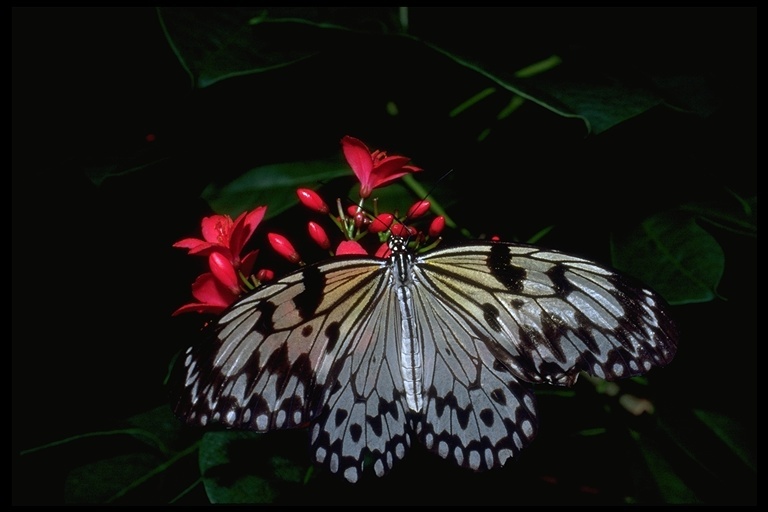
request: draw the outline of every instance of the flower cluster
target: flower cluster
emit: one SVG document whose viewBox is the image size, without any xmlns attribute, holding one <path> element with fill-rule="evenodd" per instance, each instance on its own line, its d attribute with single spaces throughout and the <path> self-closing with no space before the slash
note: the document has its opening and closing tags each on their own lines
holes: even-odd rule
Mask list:
<svg viewBox="0 0 768 512">
<path fill-rule="evenodd" d="M 176 247 L 186 249 L 190 255 L 207 257 L 210 271 L 199 276 L 192 285 L 192 295 L 198 301 L 184 305 L 175 311 L 174 315 L 187 312 L 210 313 L 219 313 L 232 303 L 242 292 L 242 287 L 249 282 L 258 252 L 255 250 L 242 254 L 246 244 L 262 220 L 266 212 L 266 206 L 261 206 L 249 212 L 243 212 L 234 222 L 229 215 L 214 215 L 203 218 L 201 225 L 203 239 L 185 238 L 172 245 Z"/>
<path fill-rule="evenodd" d="M 346 135 L 341 141 L 344 156 L 360 183 L 359 203 L 345 208 L 337 198 L 335 214 L 316 191 L 306 188 L 298 188 L 297 195 L 300 203 L 312 211 L 328 218 L 341 232 L 341 241 L 333 244 L 326 230 L 318 220 L 310 220 L 307 227 L 309 236 L 313 242 L 333 256 L 370 254 L 361 242 L 367 234 L 377 237 L 378 245 L 370 250 L 376 257 L 387 257 L 389 253 L 387 241 L 390 234 L 408 237 L 413 247 L 424 251 L 438 243 L 440 234 L 445 225 L 445 218 L 437 215 L 424 231 L 417 229 L 409 223 L 420 220 L 430 211 L 431 205 L 428 200 L 418 200 L 402 218 L 396 213 L 378 212 L 378 202 L 374 201 L 373 211 L 366 209 L 365 203 L 374 189 L 390 184 L 401 177 L 422 170 L 410 164 L 410 158 L 395 155 L 389 156 L 383 151 L 371 151 L 362 141 Z M 177 242 L 174 247 L 188 249 L 189 254 L 208 257 L 209 271 L 199 276 L 192 286 L 192 294 L 197 301 L 180 307 L 173 315 L 187 312 L 220 313 L 244 293 L 260 283 L 273 278 L 273 273 L 266 269 L 259 270 L 255 276 L 251 274 L 259 251 L 255 250 L 242 254 L 247 242 L 264 217 L 267 207 L 261 206 L 251 211 L 243 213 L 234 222 L 228 215 L 213 215 L 202 220 L 202 239 L 188 238 Z M 280 255 L 292 263 L 302 265 L 303 261 L 291 242 L 285 237 L 276 233 L 267 233 L 267 239 L 271 247 Z"/>
</svg>

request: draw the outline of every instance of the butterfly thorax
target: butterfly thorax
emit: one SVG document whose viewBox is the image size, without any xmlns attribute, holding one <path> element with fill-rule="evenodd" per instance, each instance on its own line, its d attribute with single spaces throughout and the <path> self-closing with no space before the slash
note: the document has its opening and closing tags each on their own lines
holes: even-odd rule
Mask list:
<svg viewBox="0 0 768 512">
<path fill-rule="evenodd" d="M 413 282 L 411 276 L 413 260 L 413 256 L 407 249 L 407 242 L 403 237 L 393 236 L 388 240 L 391 253 L 390 257 L 395 276 L 392 284 L 395 289 L 401 320 L 399 345 L 400 351 L 400 368 L 404 386 L 406 402 L 411 410 L 418 412 L 422 410 L 424 402 L 423 387 L 423 366 L 421 346 L 415 319 L 413 298 L 411 288 Z"/>
</svg>

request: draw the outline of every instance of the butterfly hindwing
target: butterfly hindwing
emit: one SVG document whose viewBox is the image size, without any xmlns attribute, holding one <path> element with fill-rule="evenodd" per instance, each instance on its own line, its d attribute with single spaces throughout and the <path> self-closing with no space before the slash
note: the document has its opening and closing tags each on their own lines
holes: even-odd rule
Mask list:
<svg viewBox="0 0 768 512">
<path fill-rule="evenodd" d="M 350 481 L 358 481 L 366 454 L 370 454 L 375 472 L 381 476 L 391 468 L 395 460 L 402 458 L 411 441 L 406 418 L 397 347 L 399 332 L 394 329 L 394 295 L 388 285 L 382 294 L 370 300 L 371 311 L 350 329 L 346 344 L 347 350 L 337 360 L 331 372 L 332 378 L 325 387 L 325 394 L 320 401 L 322 409 L 311 431 L 311 446 L 317 461 L 332 471 L 341 473 Z"/>
<path fill-rule="evenodd" d="M 415 300 L 416 322 L 420 327 L 424 350 L 424 376 L 426 395 L 424 409 L 415 429 L 420 441 L 430 450 L 445 458 L 454 460 L 458 465 L 475 470 L 488 469 L 502 466 L 507 459 L 515 455 L 535 437 L 537 422 L 533 392 L 529 384 L 520 382 L 497 358 L 487 332 L 479 328 L 462 307 L 453 302 L 432 300 L 432 290 L 419 269 L 414 270 L 414 281 L 424 286 L 416 286 Z"/>
</svg>

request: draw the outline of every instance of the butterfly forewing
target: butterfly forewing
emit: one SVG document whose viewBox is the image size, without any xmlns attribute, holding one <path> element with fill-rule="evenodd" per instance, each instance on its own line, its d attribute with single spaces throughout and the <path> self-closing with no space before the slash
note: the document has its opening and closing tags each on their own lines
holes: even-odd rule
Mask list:
<svg viewBox="0 0 768 512">
<path fill-rule="evenodd" d="M 571 385 L 581 369 L 606 380 L 642 374 L 655 366 L 668 364 L 676 350 L 677 333 L 659 298 L 649 290 L 629 284 L 625 278 L 606 268 L 584 259 L 535 247 L 497 242 L 488 244 L 461 246 L 433 251 L 420 259 L 421 266 L 435 288 L 451 295 L 451 301 L 462 305 L 477 322 L 491 332 L 491 337 L 499 346 L 500 358 L 514 374 L 526 381 Z M 484 286 L 472 286 L 479 281 Z"/>
<path fill-rule="evenodd" d="M 313 397 L 323 393 L 323 386 L 339 353 L 347 349 L 348 343 L 338 342 L 356 322 L 356 316 L 369 300 L 372 293 L 381 293 L 382 289 L 365 285 L 376 281 L 377 273 L 386 271 L 382 260 L 356 259 L 343 266 L 343 272 L 335 271 L 324 265 L 306 267 L 285 277 L 272 285 L 262 287 L 230 308 L 211 328 L 212 334 L 201 346 L 190 348 L 185 355 L 184 366 L 186 374 L 184 388 L 176 409 L 188 422 L 203 424 L 213 421 L 229 426 L 255 429 L 260 431 L 305 425 L 317 415 L 321 407 Z M 337 306 L 343 299 L 345 303 L 344 309 Z"/>
<path fill-rule="evenodd" d="M 174 410 L 190 424 L 213 424 L 258 430 L 310 426 L 311 446 L 316 462 L 354 482 L 360 478 L 366 456 L 370 456 L 375 474 L 385 475 L 416 438 L 435 453 L 474 471 L 501 466 L 534 438 L 537 422 L 532 383 L 573 384 L 582 370 L 607 379 L 629 377 L 670 362 L 675 352 L 677 334 L 660 298 L 648 290 L 633 285 L 613 271 L 588 260 L 531 246 L 498 242 L 476 243 L 433 251 L 419 257 L 405 253 L 405 240 L 392 236 L 392 258 L 342 257 L 302 268 L 252 293 L 232 306 L 212 328 L 209 340 L 185 353 L 183 388 Z"/>
</svg>

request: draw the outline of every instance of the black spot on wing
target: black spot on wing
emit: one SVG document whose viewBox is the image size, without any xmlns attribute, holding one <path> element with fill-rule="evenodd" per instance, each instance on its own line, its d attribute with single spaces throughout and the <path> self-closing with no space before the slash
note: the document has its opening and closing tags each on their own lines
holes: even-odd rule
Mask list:
<svg viewBox="0 0 768 512">
<path fill-rule="evenodd" d="M 265 362 L 264 368 L 272 375 L 276 375 L 275 382 L 275 389 L 277 393 L 280 393 L 291 374 L 289 370 L 288 349 L 287 345 L 282 344 L 270 355 Z"/>
<path fill-rule="evenodd" d="M 349 433 L 354 443 L 357 443 L 361 439 L 363 430 L 361 425 L 357 424 L 352 424 L 349 428 Z"/>
<path fill-rule="evenodd" d="M 563 265 L 555 265 L 546 272 L 546 274 L 552 282 L 555 290 L 557 294 L 563 297 L 567 296 L 573 289 L 573 285 L 567 278 L 565 274 L 567 267 Z"/>
<path fill-rule="evenodd" d="M 504 391 L 500 389 L 494 389 L 489 395 L 492 400 L 497 403 L 503 406 L 507 405 L 506 397 Z"/>
<path fill-rule="evenodd" d="M 274 330 L 273 316 L 276 308 L 274 304 L 268 301 L 261 301 L 255 308 L 261 313 L 258 318 L 254 326 L 254 330 L 265 337 L 271 334 Z"/>
<path fill-rule="evenodd" d="M 344 409 L 338 408 L 340 409 L 336 409 L 335 418 L 334 417 L 335 426 L 338 427 L 342 424 L 347 417 L 348 415 L 348 411 Z"/>
<path fill-rule="evenodd" d="M 470 402 L 466 407 L 461 407 L 455 396 L 451 391 L 444 396 L 440 396 L 434 386 L 431 386 L 427 393 L 428 398 L 435 404 L 435 409 L 438 416 L 443 416 L 446 406 L 454 413 L 459 425 L 462 429 L 466 429 L 470 419 L 470 415 L 473 410 L 473 406 Z"/>
<path fill-rule="evenodd" d="M 325 286 L 325 279 L 323 275 L 316 266 L 306 266 L 302 272 L 302 280 L 304 288 L 293 300 L 297 308 L 302 319 L 307 320 L 314 316 L 318 307 L 322 300 Z"/>
<path fill-rule="evenodd" d="M 523 282 L 526 276 L 525 270 L 511 264 L 509 250 L 507 246 L 503 244 L 494 244 L 490 246 L 490 251 L 487 260 L 487 264 L 492 275 L 500 281 L 510 292 L 519 293 L 523 291 Z"/>
<path fill-rule="evenodd" d="M 338 322 L 331 322 L 326 329 L 325 332 L 328 342 L 326 346 L 326 352 L 332 352 L 340 338 L 340 330 Z"/>
<path fill-rule="evenodd" d="M 288 355 L 287 346 L 283 344 L 273 351 L 264 363 L 264 369 L 268 371 L 271 374 L 287 373 L 288 366 Z"/>
<path fill-rule="evenodd" d="M 482 304 L 483 315 L 487 325 L 492 331 L 497 332 L 501 332 L 501 327 L 498 319 L 500 314 L 498 309 L 493 305 L 489 303 Z"/>
<path fill-rule="evenodd" d="M 484 424 L 488 427 L 492 426 L 494 422 L 494 414 L 492 410 L 488 409 L 484 409 L 480 412 L 479 417 Z"/>
</svg>

